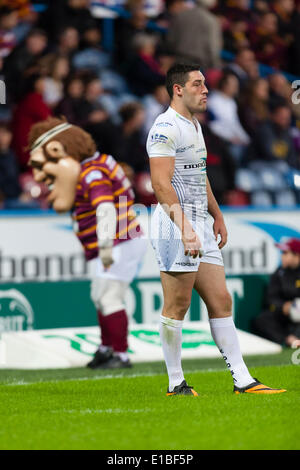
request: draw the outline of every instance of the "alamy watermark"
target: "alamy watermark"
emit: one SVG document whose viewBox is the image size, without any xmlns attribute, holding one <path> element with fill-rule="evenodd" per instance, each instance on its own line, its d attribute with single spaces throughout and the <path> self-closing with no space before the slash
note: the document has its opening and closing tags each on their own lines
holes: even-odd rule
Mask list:
<svg viewBox="0 0 300 470">
<path fill-rule="evenodd" d="M 2 80 L 0 80 L 0 104 L 6 104 L 6 86 L 4 81 Z"/>
<path fill-rule="evenodd" d="M 293 348 L 291 349 L 295 349 L 291 356 L 291 362 L 295 365 L 300 365 L 300 351 L 299 342 L 298 340 L 294 342 L 291 347 Z"/>
<path fill-rule="evenodd" d="M 292 88 L 296 90 L 292 93 L 292 95 L 291 100 L 292 98 L 292 103 L 296 105 L 299 104 L 300 104 L 300 79 L 299 79 L 292 81 Z"/>
</svg>

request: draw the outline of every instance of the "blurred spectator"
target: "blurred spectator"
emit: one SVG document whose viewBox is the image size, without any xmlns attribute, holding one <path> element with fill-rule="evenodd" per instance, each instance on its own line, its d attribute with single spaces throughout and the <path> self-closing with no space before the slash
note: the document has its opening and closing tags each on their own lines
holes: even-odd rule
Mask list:
<svg viewBox="0 0 300 470">
<path fill-rule="evenodd" d="M 71 58 L 78 48 L 80 39 L 78 31 L 73 27 L 71 26 L 67 26 L 69 27 L 64 27 L 62 31 L 59 33 L 58 38 L 58 43 L 56 49 L 56 53 L 63 55 L 65 55 Z"/>
<path fill-rule="evenodd" d="M 143 144 L 142 130 L 144 125 L 145 115 L 143 106 L 137 102 L 124 104 L 119 111 L 121 119 L 121 124 L 119 127 L 118 137 L 114 143 L 115 148 L 113 154 L 117 161 L 124 162 L 131 166 L 136 173 L 147 170 L 148 168 L 148 159 L 144 143 Z"/>
<path fill-rule="evenodd" d="M 0 199 L 4 204 L 4 208 L 11 209 L 30 208 L 37 207 L 36 203 L 31 202 L 29 197 L 22 193 L 22 189 L 19 183 L 18 169 L 16 159 L 14 154 L 10 147 L 12 136 L 12 134 L 7 125 L 0 124 Z"/>
<path fill-rule="evenodd" d="M 65 116 L 68 122 L 80 126 L 85 124 L 86 118 L 82 114 L 82 110 L 85 105 L 84 94 L 84 85 L 83 81 L 80 77 L 75 75 L 71 75 L 65 82 L 64 87 L 64 96 L 63 98 L 54 109 L 54 114 L 58 116 Z"/>
<path fill-rule="evenodd" d="M 138 33 L 133 40 L 133 46 L 135 50 L 128 73 L 128 79 L 131 90 L 136 95 L 141 97 L 144 95 L 151 93 L 156 86 L 164 83 L 165 77 L 161 70 L 159 62 L 156 60 L 155 55 L 157 41 L 154 36 L 148 35 L 144 33 Z"/>
<path fill-rule="evenodd" d="M 220 0 L 217 4 L 213 11 L 218 15 L 225 16 L 230 22 L 235 21 L 244 21 L 246 22 L 252 20 L 252 14 L 250 8 L 251 7 L 250 0 Z"/>
<path fill-rule="evenodd" d="M 56 106 L 63 97 L 63 81 L 68 75 L 70 71 L 70 66 L 68 58 L 66 56 L 53 54 L 48 54 L 40 63 L 40 72 L 46 75 L 45 78 L 45 86 L 44 99 L 47 105 L 52 108 Z"/>
<path fill-rule="evenodd" d="M 14 32 L 14 28 L 18 25 L 18 12 L 12 8 L 8 6 L 2 6 L 0 9 L 0 57 L 4 58 L 9 55 L 16 45 L 16 37 Z"/>
<path fill-rule="evenodd" d="M 13 139 L 12 144 L 18 160 L 20 171 L 28 171 L 27 163 L 30 155 L 26 149 L 28 145 L 28 136 L 31 126 L 35 123 L 46 118 L 51 115 L 51 111 L 44 101 L 43 97 L 45 90 L 45 79 L 41 75 L 33 74 L 25 80 L 23 88 L 23 96 L 17 104 L 13 114 L 12 126 L 13 134 Z"/>
<path fill-rule="evenodd" d="M 95 20 L 92 16 L 89 8 L 90 4 L 90 0 L 52 0 L 48 2 L 48 7 L 45 12 L 41 16 L 40 25 L 49 32 L 49 36 L 52 42 L 56 40 L 59 33 L 70 26 L 74 28 L 81 35 Z"/>
<path fill-rule="evenodd" d="M 250 42 L 247 36 L 248 30 L 248 24 L 243 21 L 237 20 L 231 22 L 229 27 L 224 31 L 224 49 L 235 53 L 240 50 L 246 48 L 250 47 Z"/>
<path fill-rule="evenodd" d="M 82 40 L 80 44 L 80 50 L 75 53 L 72 60 L 72 65 L 77 69 L 83 69 L 88 70 L 100 76 L 101 71 L 111 65 L 111 61 L 110 56 L 107 52 L 103 51 L 101 45 L 101 33 L 100 29 L 96 26 L 93 25 L 86 29 L 82 36 Z"/>
<path fill-rule="evenodd" d="M 281 251 L 281 265 L 273 274 L 270 279 L 265 298 L 265 310 L 253 321 L 253 326 L 256 333 L 274 342 L 287 346 L 300 347 L 300 239 L 289 239 L 287 242 L 276 244 Z"/>
<path fill-rule="evenodd" d="M 257 23 L 253 27 L 249 34 L 251 45 L 255 52 L 258 61 L 275 68 L 281 68 L 286 69 L 287 61 L 288 40 L 279 35 L 278 26 L 278 20 L 276 15 L 271 12 L 267 12 L 262 14 Z"/>
<path fill-rule="evenodd" d="M 0 192 L 2 196 L 6 199 L 15 199 L 19 197 L 21 193 L 21 188 L 19 184 L 18 177 L 18 171 L 14 153 L 10 148 L 12 138 L 12 134 L 8 127 L 4 124 L 0 124 Z"/>
<path fill-rule="evenodd" d="M 276 72 L 268 76 L 268 79 L 270 91 L 270 108 L 280 104 L 288 104 L 289 102 L 291 89 L 291 85 L 283 74 L 279 72 Z"/>
<path fill-rule="evenodd" d="M 101 81 L 98 77 L 92 77 L 85 83 L 85 90 L 84 95 L 85 103 L 82 107 L 82 113 L 86 120 L 86 123 L 94 123 L 101 122 L 107 118 L 107 114 L 105 110 L 101 104 L 101 98 L 104 92 Z"/>
<path fill-rule="evenodd" d="M 245 48 L 238 51 L 234 59 L 234 61 L 226 65 L 225 70 L 229 70 L 231 72 L 235 74 L 239 81 L 240 88 L 242 89 L 249 79 L 255 79 L 259 77 L 258 68 L 258 64 L 255 58 L 255 54 L 251 49 Z"/>
<path fill-rule="evenodd" d="M 145 115 L 143 106 L 138 102 L 130 102 L 122 106 L 119 111 L 121 119 L 121 125 L 116 125 L 108 121 L 104 121 L 101 123 L 87 126 L 86 130 L 90 132 L 96 142 L 98 148 L 102 151 L 110 154 L 119 162 L 128 165 L 136 173 L 148 170 L 148 159 L 144 143 L 142 130 L 144 125 Z"/>
<path fill-rule="evenodd" d="M 216 17 L 208 10 L 216 4 L 215 0 L 196 0 L 195 7 L 180 12 L 174 16 L 171 22 L 167 36 L 167 43 L 170 51 L 174 53 L 177 61 L 191 61 L 200 64 L 201 68 L 203 69 L 216 67 L 220 65 L 220 55 L 222 48 L 223 41 L 221 27 Z"/>
<path fill-rule="evenodd" d="M 144 135 L 147 136 L 149 131 L 153 124 L 157 116 L 162 113 L 168 108 L 170 103 L 170 99 L 165 86 L 163 85 L 157 85 L 153 90 L 152 94 L 146 95 L 143 100 L 144 107 L 145 111 Z"/>
<path fill-rule="evenodd" d="M 3 122 L 9 122 L 11 119 L 11 108 L 7 93 L 6 93 L 5 100 L 6 103 L 3 103 L 4 100 L 0 100 L 3 102 L 0 105 L 0 123 Z M 1 56 L 0 57 L 0 80 L 5 82 L 5 78 L 3 72 L 3 60 Z"/>
<path fill-rule="evenodd" d="M 156 24 L 163 28 L 169 28 L 171 22 L 174 17 L 179 13 L 187 9 L 188 7 L 188 3 L 184 0 L 166 0 L 165 3 L 165 9 L 156 19 Z"/>
<path fill-rule="evenodd" d="M 243 157 L 245 150 L 249 143 L 250 139 L 240 122 L 237 110 L 237 104 L 235 100 L 239 92 L 239 83 L 237 78 L 234 74 L 227 72 L 222 77 L 218 85 L 218 89 L 213 91 L 209 96 L 208 103 L 208 110 L 210 119 L 209 126 L 212 132 L 221 138 L 227 141 L 231 153 L 235 158 L 237 163 L 240 163 Z"/>
<path fill-rule="evenodd" d="M 131 5 L 129 1 L 125 7 L 128 11 L 128 17 L 119 17 L 115 23 L 115 61 L 120 71 L 126 74 L 129 68 L 129 63 L 134 52 L 133 44 L 133 40 L 138 33 L 142 33 L 149 32 L 147 27 L 148 19 L 144 10 L 144 5 L 140 2 L 135 2 Z"/>
<path fill-rule="evenodd" d="M 207 174 L 214 194 L 216 199 L 219 204 L 226 204 L 226 193 L 234 188 L 236 164 L 228 149 L 228 145 L 226 142 L 211 131 L 206 122 L 207 118 L 205 113 L 197 114 L 197 118 L 201 125 L 202 130 L 207 150 Z"/>
<path fill-rule="evenodd" d="M 247 85 L 242 92 L 239 101 L 239 116 L 243 127 L 252 139 L 257 129 L 263 121 L 265 121 L 269 116 L 269 110 L 268 106 L 269 100 L 269 88 L 268 81 L 263 78 L 259 78 L 255 80 L 249 81 Z"/>
<path fill-rule="evenodd" d="M 299 0 L 297 0 L 295 10 L 292 19 L 292 27 L 293 41 L 291 44 L 289 52 L 290 58 L 289 69 L 287 70 L 296 75 L 300 76 L 300 4 Z"/>
<path fill-rule="evenodd" d="M 20 79 L 26 70 L 36 71 L 36 67 L 37 61 L 42 55 L 46 49 L 48 41 L 47 39 L 47 35 L 44 31 L 37 29 L 33 29 L 28 34 L 23 44 L 21 44 L 15 48 L 5 61 L 4 66 L 4 73 L 8 91 L 10 92 L 13 97 L 17 97 L 19 88 Z"/>
<path fill-rule="evenodd" d="M 250 156 L 254 159 L 259 159 L 267 161 L 284 161 L 294 168 L 299 168 L 299 156 L 298 156 L 290 133 L 291 117 L 291 110 L 287 105 L 283 104 L 282 105 L 278 104 L 272 111 L 269 119 L 261 124 L 256 130 L 250 151 Z"/>
<path fill-rule="evenodd" d="M 278 30 L 279 35 L 285 39 L 287 43 L 291 43 L 293 39 L 293 24 L 292 20 L 295 9 L 295 4 L 294 0 L 273 0 L 271 7 L 275 14 L 277 18 Z"/>
</svg>

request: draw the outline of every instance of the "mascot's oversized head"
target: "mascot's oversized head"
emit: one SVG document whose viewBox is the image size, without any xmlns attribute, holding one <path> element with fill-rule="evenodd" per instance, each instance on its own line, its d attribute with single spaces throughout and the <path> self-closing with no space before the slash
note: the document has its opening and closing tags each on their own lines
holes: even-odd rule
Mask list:
<svg viewBox="0 0 300 470">
<path fill-rule="evenodd" d="M 35 181 L 40 183 L 44 182 L 48 185 L 50 192 L 48 199 L 55 211 L 60 212 L 65 212 L 71 210 L 75 201 L 76 187 L 80 172 L 80 162 L 93 156 L 96 150 L 95 143 L 90 135 L 79 127 L 68 123 L 65 119 L 49 118 L 46 121 L 39 122 L 32 126 L 29 135 L 29 143 L 30 155 L 29 164 L 32 168 Z"/>
</svg>

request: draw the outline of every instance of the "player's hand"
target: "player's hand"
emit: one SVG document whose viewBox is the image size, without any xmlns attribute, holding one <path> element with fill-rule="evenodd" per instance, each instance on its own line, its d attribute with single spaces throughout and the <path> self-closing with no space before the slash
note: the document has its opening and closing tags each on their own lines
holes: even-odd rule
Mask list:
<svg viewBox="0 0 300 470">
<path fill-rule="evenodd" d="M 228 236 L 227 231 L 223 217 L 222 215 L 214 220 L 213 229 L 214 235 L 216 240 L 218 240 L 218 235 L 220 235 L 221 239 L 219 243 L 218 242 L 219 249 L 221 249 L 226 245 Z"/>
<path fill-rule="evenodd" d="M 190 231 L 184 233 L 182 236 L 182 241 L 184 245 L 184 252 L 185 256 L 191 256 L 194 258 L 203 256 L 203 251 L 200 240 L 196 233 L 192 230 L 188 230 Z"/>
<path fill-rule="evenodd" d="M 113 264 L 114 260 L 112 254 L 112 247 L 103 247 L 105 248 L 100 248 L 99 253 L 100 258 L 105 269 L 107 269 Z"/>
</svg>

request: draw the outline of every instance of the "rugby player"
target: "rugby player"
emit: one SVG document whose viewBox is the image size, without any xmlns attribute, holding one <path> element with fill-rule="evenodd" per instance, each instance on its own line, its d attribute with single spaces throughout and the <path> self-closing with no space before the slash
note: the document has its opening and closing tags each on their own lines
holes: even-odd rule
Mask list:
<svg viewBox="0 0 300 470">
<path fill-rule="evenodd" d="M 87 365 L 91 368 L 122 368 L 131 366 L 127 351 L 128 321 L 125 304 L 125 293 L 136 274 L 146 249 L 146 241 L 143 237 L 139 221 L 132 207 L 134 203 L 134 193 L 131 185 L 122 168 L 111 155 L 103 154 L 97 151 L 95 144 L 90 135 L 82 129 L 57 118 L 49 118 L 48 120 L 35 124 L 32 128 L 29 136 L 30 154 L 30 161 L 36 181 L 49 183 L 51 189 L 49 199 L 54 209 L 59 212 L 72 211 L 75 232 L 82 245 L 86 258 L 92 267 L 91 297 L 97 310 L 102 341 L 93 358 Z"/>
<path fill-rule="evenodd" d="M 198 65 L 174 64 L 168 72 L 166 79 L 166 87 L 171 99 L 171 104 L 167 111 L 158 116 L 149 132 L 147 143 L 147 149 L 150 159 L 151 181 L 158 203 L 152 218 L 151 227 L 151 240 L 158 262 L 164 296 L 164 303 L 160 321 L 160 336 L 169 379 L 168 396 L 179 395 L 199 395 L 196 391 L 186 383 L 181 366 L 181 349 L 183 320 L 191 301 L 193 287 L 204 301 L 207 307 L 212 336 L 232 375 L 235 394 L 244 393 L 268 394 L 285 392 L 285 389 L 274 389 L 264 385 L 252 377 L 242 357 L 235 327 L 232 316 L 232 301 L 226 285 L 224 268 L 221 251 L 227 241 L 227 232 L 222 213 L 215 199 L 206 175 L 206 148 L 199 122 L 195 119 L 194 114 L 205 111 L 208 91 L 205 84 L 205 79 Z M 209 223 L 208 214 L 213 217 L 213 225 Z"/>
</svg>

